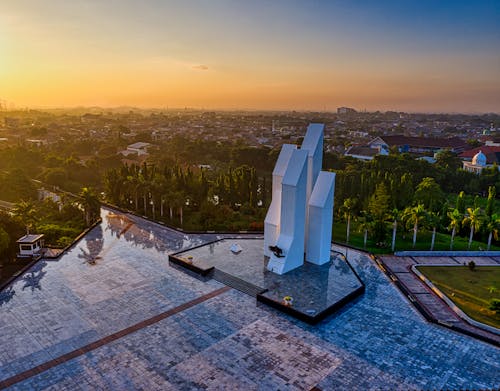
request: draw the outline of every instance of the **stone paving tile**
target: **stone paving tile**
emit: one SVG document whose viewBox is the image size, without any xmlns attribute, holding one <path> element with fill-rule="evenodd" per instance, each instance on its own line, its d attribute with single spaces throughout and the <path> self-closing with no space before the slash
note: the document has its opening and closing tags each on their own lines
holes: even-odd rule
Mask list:
<svg viewBox="0 0 500 391">
<path fill-rule="evenodd" d="M 230 384 L 267 389 L 296 389 L 314 382 L 322 389 L 490 389 L 500 384 L 500 350 L 472 338 L 426 322 L 408 301 L 370 259 L 361 253 L 348 249 L 348 257 L 366 284 L 366 292 L 362 297 L 313 327 L 266 307 L 256 306 L 255 299 L 233 290 L 62 364 L 15 385 L 12 389 L 26 390 L 61 389 L 75 390 L 200 389 L 196 375 L 186 375 L 198 361 L 205 363 L 205 373 L 216 373 Z M 129 230 L 117 238 L 127 223 L 104 223 L 101 233 L 95 231 L 59 261 L 48 263 L 14 285 L 15 295 L 7 300 L 0 298 L 0 336 L 8 348 L 0 350 L 0 377 L 6 378 L 83 345 L 133 323 L 143 309 L 145 319 L 223 286 L 215 281 L 201 282 L 169 266 L 166 257 L 168 243 L 177 248 L 188 245 L 190 238 L 180 233 L 166 231 L 136 218 L 135 223 L 142 230 Z M 81 320 L 84 331 L 66 334 L 45 348 L 37 341 L 47 341 L 57 325 L 76 327 Z M 103 257 L 92 267 L 77 255 L 94 251 L 103 237 Z M 308 352 L 314 357 L 328 357 L 316 366 L 307 364 L 302 352 Z M 38 330 L 29 318 L 30 308 L 41 323 Z M 48 318 L 42 314 L 51 311 L 62 320 Z M 215 388 L 221 388 L 216 379 L 205 380 Z M 39 334 L 34 338 L 23 322 Z M 296 366 L 304 378 L 294 378 Z M 60 315 L 57 311 L 58 305 L 66 308 Z M 93 285 L 95 292 L 80 285 Z M 266 364 L 278 369 L 266 371 Z M 131 273 L 132 284 L 124 273 Z M 117 289 L 120 294 L 108 295 Z"/>
<path fill-rule="evenodd" d="M 396 273 L 396 277 L 413 293 L 415 294 L 420 293 L 429 293 L 429 291 L 426 287 L 419 279 L 415 277 L 413 273 Z"/>
<path fill-rule="evenodd" d="M 384 256 L 384 262 L 390 267 L 393 272 L 399 272 L 403 273 L 405 272 L 409 272 L 409 267 L 415 264 L 415 261 L 410 257 L 387 256 Z"/>
<path fill-rule="evenodd" d="M 461 323 L 458 318 L 441 299 L 434 295 L 429 293 L 423 294 L 415 293 L 414 295 L 418 302 L 424 305 L 427 309 L 431 311 L 432 315 L 438 320 L 445 322 L 454 323 Z"/>
<path fill-rule="evenodd" d="M 319 382 L 317 386 L 322 390 L 378 390 L 382 389 L 399 390 L 411 390 L 416 388 L 402 380 L 402 379 L 392 376 L 380 369 L 375 367 L 367 367 L 355 357 L 353 357 L 348 361 L 343 359 L 339 366 L 326 377 Z"/>
<path fill-rule="evenodd" d="M 310 344 L 304 343 L 302 339 L 293 337 L 263 321 L 259 320 L 253 323 L 215 345 L 188 360 L 184 361 L 173 368 L 175 375 L 193 382 L 202 388 L 211 389 L 251 390 L 262 389 L 289 389 L 301 390 L 310 389 L 335 368 L 341 361 L 328 352 Z"/>
<path fill-rule="evenodd" d="M 126 231 L 129 236 L 116 237 L 121 227 L 119 219 L 107 217 L 109 212 L 103 209 L 103 223 L 92 231 L 58 261 L 39 262 L 11 286 L 12 298 L 0 301 L 0 319 L 9 318 L 8 328 L 0 326 L 2 343 L 5 353 L 0 355 L 0 380 L 9 373 L 3 370 L 3 366 L 16 367 L 21 371 L 44 362 L 47 355 L 52 358 L 89 343 L 92 338 L 97 339 L 202 295 L 222 285 L 213 281 L 205 283 L 196 280 L 168 266 L 167 245 L 172 245 L 171 251 L 188 245 L 202 243 L 202 239 L 192 240 L 185 235 L 178 233 L 168 240 L 163 230 L 156 237 L 143 226 L 135 230 Z M 96 257 L 96 266 L 87 264 L 88 257 Z M 151 241 L 160 236 L 161 245 L 152 246 Z M 36 353 L 46 349 L 46 355 Z M 31 357 L 36 361 L 28 361 L 25 357 Z"/>
</svg>

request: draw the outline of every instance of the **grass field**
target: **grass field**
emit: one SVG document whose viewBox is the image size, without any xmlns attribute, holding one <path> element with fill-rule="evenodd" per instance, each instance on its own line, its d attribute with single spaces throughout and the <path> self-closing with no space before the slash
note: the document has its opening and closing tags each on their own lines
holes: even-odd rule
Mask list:
<svg viewBox="0 0 500 391">
<path fill-rule="evenodd" d="M 472 318 L 480 322 L 500 328 L 500 315 L 488 309 L 489 303 L 493 298 L 500 299 L 500 266 L 476 266 L 476 270 L 472 271 L 467 267 L 463 266 L 419 266 L 418 269 L 422 273 L 445 294 L 463 311 Z"/>
<path fill-rule="evenodd" d="M 430 250 L 431 237 L 432 235 L 430 231 L 423 230 L 419 230 L 417 234 L 417 241 L 414 249 L 412 247 L 412 238 L 413 232 L 409 231 L 403 232 L 403 229 L 398 229 L 396 237 L 396 242 L 395 251 L 411 250 Z M 374 242 L 368 237 L 367 246 L 365 250 L 377 254 L 391 253 L 392 228 L 388 233 L 386 240 L 387 246 L 384 248 L 376 247 Z M 334 241 L 344 243 L 346 239 L 346 223 L 341 221 L 335 220 L 333 224 L 333 232 L 332 236 Z M 435 241 L 434 250 L 448 251 L 450 248 L 450 241 L 451 235 L 447 234 L 437 233 Z M 363 249 L 363 234 L 357 231 L 357 224 L 353 221 L 351 228 L 349 245 Z M 455 236 L 453 250 L 467 250 L 468 238 Z M 472 240 L 471 250 L 486 250 L 487 246 L 486 243 Z M 492 245 L 490 250 L 500 250 L 500 247 Z"/>
</svg>

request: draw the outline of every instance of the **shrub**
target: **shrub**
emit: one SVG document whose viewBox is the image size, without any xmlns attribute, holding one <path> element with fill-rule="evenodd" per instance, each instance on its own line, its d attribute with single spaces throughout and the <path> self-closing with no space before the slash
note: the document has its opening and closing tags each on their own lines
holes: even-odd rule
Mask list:
<svg viewBox="0 0 500 391">
<path fill-rule="evenodd" d="M 497 314 L 500 314 L 500 300 L 498 299 L 493 299 L 490 301 L 489 308 L 489 309 L 493 311 Z"/>
<path fill-rule="evenodd" d="M 470 261 L 468 264 L 469 269 L 472 271 L 474 271 L 476 266 L 475 262 L 474 261 Z"/>
<path fill-rule="evenodd" d="M 69 245 L 73 242 L 73 238 L 67 236 L 63 236 L 57 240 L 57 247 L 65 248 L 65 247 Z"/>
</svg>

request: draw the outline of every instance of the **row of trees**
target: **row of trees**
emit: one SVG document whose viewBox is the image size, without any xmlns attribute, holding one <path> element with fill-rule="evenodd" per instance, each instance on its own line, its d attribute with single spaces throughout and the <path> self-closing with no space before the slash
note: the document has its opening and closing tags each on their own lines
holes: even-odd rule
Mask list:
<svg viewBox="0 0 500 391">
<path fill-rule="evenodd" d="M 357 210 L 358 198 L 346 198 L 339 210 L 339 215 L 344 218 L 347 224 L 346 240 L 348 244 L 350 238 L 351 220 L 355 219 L 359 229 L 363 234 L 365 248 L 369 233 L 377 245 L 385 248 L 389 229 L 392 224 L 392 233 L 391 250 L 395 251 L 396 236 L 398 228 L 402 225 L 404 229 L 412 231 L 412 246 L 415 247 L 419 229 L 426 229 L 432 231 L 430 250 L 434 249 L 436 235 L 438 231 L 451 231 L 450 246 L 452 251 L 455 236 L 469 228 L 468 249 L 471 245 L 475 233 L 487 236 L 487 250 L 491 247 L 492 239 L 498 240 L 498 235 L 500 228 L 500 216 L 495 211 L 495 204 L 496 192 L 495 187 L 490 187 L 487 203 L 484 209 L 477 205 L 477 198 L 473 207 L 466 208 L 464 191 L 459 194 L 454 207 L 449 207 L 446 202 L 442 207 L 439 202 L 443 195 L 433 178 L 424 178 L 417 188 L 411 204 L 401 209 L 391 207 L 391 197 L 384 183 L 377 185 L 375 193 L 370 197 L 367 210 Z"/>
<path fill-rule="evenodd" d="M 342 158 L 332 161 L 332 167 L 337 174 L 336 183 L 335 201 L 336 205 L 342 205 L 346 198 L 357 198 L 359 210 L 366 210 L 371 196 L 375 192 L 377 185 L 383 183 L 390 197 L 390 207 L 401 210 L 413 203 L 415 193 L 420 190 L 416 187 L 421 186 L 420 199 L 428 195 L 431 199 L 432 205 L 425 205 L 435 211 L 442 209 L 446 201 L 445 194 L 464 191 L 469 194 L 487 194 L 489 186 L 500 190 L 500 173 L 497 167 L 485 168 L 479 175 L 461 170 L 461 160 L 454 154 L 449 151 L 445 151 L 438 154 L 436 164 L 431 164 L 426 161 L 416 159 L 408 154 L 392 154 L 388 156 L 378 156 L 371 161 L 365 162 L 353 159 Z M 429 178 L 426 185 L 431 187 L 425 188 L 424 178 Z"/>
<path fill-rule="evenodd" d="M 207 229 L 224 223 L 224 219 L 231 219 L 232 212 L 244 212 L 247 216 L 255 215 L 257 220 L 261 214 L 260 207 L 266 204 L 270 191 L 268 182 L 265 177 L 259 177 L 255 168 L 245 165 L 225 170 L 209 170 L 201 168 L 183 167 L 176 164 L 171 165 L 165 163 L 159 166 L 144 164 L 140 166 L 134 165 L 130 166 L 124 165 L 118 169 L 109 170 L 104 177 L 104 188 L 107 199 L 114 204 L 154 218 L 184 225 L 184 216 L 186 209 L 190 216 L 197 215 L 201 228 Z M 246 229 L 257 228 L 256 226 L 240 227 Z"/>
</svg>

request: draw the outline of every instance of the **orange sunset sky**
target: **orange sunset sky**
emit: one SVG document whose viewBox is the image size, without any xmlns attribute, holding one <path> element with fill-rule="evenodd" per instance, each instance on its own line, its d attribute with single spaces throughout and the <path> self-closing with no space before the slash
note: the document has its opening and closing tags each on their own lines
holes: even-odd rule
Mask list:
<svg viewBox="0 0 500 391">
<path fill-rule="evenodd" d="M 171 1 L 17 0 L 0 3 L 0 98 L 22 107 L 120 106 L 127 105 L 142 107 L 190 107 L 210 109 L 257 109 L 332 110 L 342 105 L 371 110 L 395 110 L 441 112 L 500 112 L 500 2 L 490 1 L 244 1 Z"/>
</svg>

